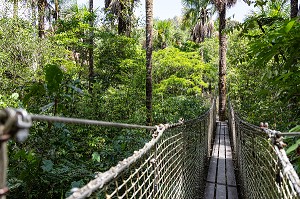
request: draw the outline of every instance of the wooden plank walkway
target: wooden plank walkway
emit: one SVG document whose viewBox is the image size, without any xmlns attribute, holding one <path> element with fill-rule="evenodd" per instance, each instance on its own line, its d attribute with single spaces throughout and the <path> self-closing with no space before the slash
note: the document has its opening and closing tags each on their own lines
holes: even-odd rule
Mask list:
<svg viewBox="0 0 300 199">
<path fill-rule="evenodd" d="M 226 122 L 217 122 L 217 126 L 214 144 L 208 172 L 205 193 L 204 199 L 238 199 L 238 194 L 237 190 L 233 164 L 232 157 L 230 141 L 228 131 L 228 127 Z"/>
</svg>

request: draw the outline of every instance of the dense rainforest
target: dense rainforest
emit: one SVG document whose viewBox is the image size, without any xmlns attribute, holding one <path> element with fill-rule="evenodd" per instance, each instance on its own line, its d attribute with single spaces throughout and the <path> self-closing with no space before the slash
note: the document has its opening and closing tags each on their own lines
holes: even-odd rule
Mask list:
<svg viewBox="0 0 300 199">
<path fill-rule="evenodd" d="M 152 19 L 152 0 L 146 0 L 146 19 L 136 16 L 134 11 L 142 5 L 138 0 L 105 0 L 104 8 L 94 9 L 93 0 L 89 0 L 88 6 L 79 7 L 75 1 L 49 0 L 40 0 L 20 1 L 16 0 L 5 2 L 0 8 L 0 108 L 12 107 L 25 109 L 34 114 L 80 118 L 145 125 L 177 122 L 180 118 L 189 119 L 199 116 L 210 107 L 210 96 L 219 96 L 220 119 L 226 120 L 226 99 L 229 98 L 241 117 L 247 121 L 257 125 L 261 122 L 269 122 L 270 128 L 282 131 L 300 131 L 300 25 L 298 1 L 274 0 L 244 1 L 256 8 L 242 23 L 226 17 L 226 10 L 237 2 L 233 1 L 182 0 L 183 14 L 168 20 Z M 133 130 L 81 125 L 68 125 L 59 123 L 34 122 L 29 137 L 25 142 L 19 143 L 12 140 L 8 142 L 9 156 L 8 185 L 10 189 L 8 198 L 63 198 L 69 195 L 72 188 L 84 185 L 98 173 L 105 171 L 122 159 L 129 156 L 152 138 L 148 131 L 140 130 Z M 300 173 L 299 145 L 300 141 L 297 137 L 289 137 L 284 140 L 288 145 L 286 149 L 298 173 Z"/>
</svg>

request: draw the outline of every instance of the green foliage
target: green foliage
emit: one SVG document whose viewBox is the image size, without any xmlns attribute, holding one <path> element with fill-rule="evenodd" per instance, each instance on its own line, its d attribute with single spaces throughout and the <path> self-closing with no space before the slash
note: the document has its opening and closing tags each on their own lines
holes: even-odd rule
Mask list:
<svg viewBox="0 0 300 199">
<path fill-rule="evenodd" d="M 127 59 L 127 63 L 130 59 L 135 59 L 141 64 L 141 57 L 143 53 L 139 48 L 136 40 L 125 36 L 120 36 L 116 35 L 106 32 L 101 32 L 99 35 L 99 39 L 96 43 L 95 55 L 96 63 L 96 67 L 97 79 L 101 80 L 104 90 L 110 86 L 115 86 L 119 84 L 123 81 L 122 78 L 123 74 L 129 73 L 133 70 L 135 70 L 134 67 L 136 64 L 131 65 L 126 63 L 121 63 Z"/>
<path fill-rule="evenodd" d="M 44 69 L 45 73 L 45 79 L 48 90 L 51 93 L 59 92 L 59 89 L 62 82 L 63 77 L 63 73 L 60 68 L 56 65 L 52 64 L 47 64 Z"/>
<path fill-rule="evenodd" d="M 291 136 L 284 138 L 284 142 L 287 143 L 286 152 L 289 158 L 289 159 L 293 164 L 295 169 L 299 176 L 300 172 L 300 155 L 299 157 L 300 150 L 299 145 L 300 147 L 300 141 L 299 137 L 289 137 Z M 300 125 L 298 125 L 288 131 L 291 132 L 300 132 Z"/>
<path fill-rule="evenodd" d="M 248 18 L 241 26 L 231 33 L 229 40 L 228 51 L 229 63 L 228 78 L 230 83 L 229 92 L 231 99 L 243 118 L 256 125 L 263 121 L 269 123 L 270 128 L 283 131 L 299 131 L 299 116 L 300 112 L 299 105 L 299 92 L 300 76 L 299 72 L 300 66 L 300 56 L 299 19 L 288 19 L 289 16 L 286 1 L 256 1 L 259 8 L 259 13 L 255 13 Z M 300 173 L 299 145 L 300 141 L 295 137 L 289 137 L 284 140 L 288 144 L 287 151 L 290 159 L 298 173 Z"/>
<path fill-rule="evenodd" d="M 46 38 L 38 38 L 36 27 L 32 26 L 28 21 L 5 18 L 0 19 L 0 84 L 1 88 L 0 107 L 4 108 L 8 106 L 17 108 L 24 107 L 29 113 L 52 115 L 139 124 L 145 124 L 145 76 L 146 72 L 145 63 L 145 52 L 140 43 L 145 38 L 139 38 L 138 34 L 131 38 L 114 34 L 103 27 L 95 28 L 95 43 L 94 54 L 95 79 L 92 90 L 88 90 L 88 51 L 91 47 L 88 42 L 90 29 L 88 22 L 94 16 L 84 8 L 73 7 L 61 13 L 60 19 L 53 24 L 53 30 L 47 31 Z M 70 189 L 84 185 L 98 173 L 105 171 L 143 146 L 151 137 L 147 131 L 54 123 L 34 122 L 28 140 L 23 143 L 9 142 L 9 160 L 8 183 L 10 189 L 9 198 L 62 198 L 71 194 Z M 211 80 L 213 65 L 203 63 L 198 51 L 199 46 L 194 43 L 184 41 L 189 36 L 179 29 L 180 22 L 177 18 L 169 21 L 163 22 L 157 28 L 160 32 L 160 42 L 166 42 L 168 46 L 175 46 L 183 48 L 168 48 L 154 52 L 154 111 L 155 123 L 177 122 L 181 116 L 187 120 L 199 116 L 207 109 L 207 102 L 201 96 Z"/>
<path fill-rule="evenodd" d="M 181 118 L 188 120 L 196 117 L 202 114 L 208 109 L 209 105 L 209 104 L 206 100 L 202 99 L 198 96 L 188 96 L 180 95 L 172 97 L 164 98 L 163 94 L 162 96 L 157 95 L 156 98 L 153 109 L 154 109 L 154 120 L 158 122 L 164 123 L 168 123 L 171 122 L 176 123 Z"/>
<path fill-rule="evenodd" d="M 87 44 L 83 41 L 87 39 L 88 39 L 88 35 L 84 34 L 90 29 L 89 21 L 91 17 L 95 17 L 86 9 L 88 8 L 82 8 L 80 10 L 77 6 L 73 6 L 70 10 L 70 13 L 66 13 L 65 17 L 63 19 L 59 19 L 56 23 L 57 28 L 56 33 L 53 38 L 59 44 L 64 45 L 64 46 L 73 48 L 76 47 L 78 48 L 83 47 L 87 47 Z"/>
<path fill-rule="evenodd" d="M 153 71 L 154 82 L 159 84 L 162 80 L 167 79 L 173 75 L 180 78 L 185 78 L 195 81 L 193 82 L 198 86 L 206 84 L 201 80 L 203 73 L 203 71 L 206 70 L 206 65 L 198 60 L 201 58 L 197 52 L 183 52 L 176 48 L 167 48 L 153 53 L 153 63 L 154 73 Z"/>
<path fill-rule="evenodd" d="M 19 94 L 17 93 L 13 93 L 9 96 L 5 95 L 0 95 L 0 109 L 2 109 L 6 107 L 12 107 L 16 108 L 21 106 L 21 101 L 19 99 Z"/>
<path fill-rule="evenodd" d="M 194 117 L 193 113 L 198 114 L 203 113 L 203 107 L 206 107 L 200 99 L 204 88 L 208 87 L 208 83 L 203 81 L 208 77 L 205 75 L 211 72 L 212 68 L 200 61 L 199 53 L 195 52 L 185 52 L 173 47 L 170 47 L 153 53 L 153 66 L 154 96 L 154 120 L 160 122 L 176 121 L 181 117 L 185 117 L 186 119 L 190 119 Z M 193 110 L 191 112 L 187 110 Z M 191 105 L 194 103 L 195 106 Z"/>
<path fill-rule="evenodd" d="M 174 47 L 181 48 L 182 44 L 183 44 L 188 40 L 189 36 L 187 32 L 187 31 L 180 29 L 181 19 L 174 17 L 173 19 L 161 20 L 156 20 L 154 21 L 153 40 L 153 48 L 154 50 L 158 50 L 163 49 L 167 47 Z"/>
<path fill-rule="evenodd" d="M 197 51 L 198 48 L 199 50 L 200 44 L 198 43 L 196 43 L 192 41 L 188 40 L 189 41 L 184 42 L 180 48 L 182 51 L 189 52 L 193 52 Z"/>
<path fill-rule="evenodd" d="M 299 89 L 297 85 L 299 85 L 299 38 L 297 33 L 299 30 L 299 24 L 289 20 L 281 21 L 275 20 L 267 26 L 265 25 L 261 28 L 265 31 L 262 33 L 259 27 L 246 33 L 247 37 L 243 40 L 239 37 L 237 31 L 232 38 L 228 54 L 230 57 L 231 68 L 229 74 L 229 80 L 231 83 L 230 92 L 232 98 L 236 100 L 236 104 L 239 104 L 242 114 L 258 125 L 259 121 L 268 121 L 272 128 L 276 128 L 280 130 L 286 130 L 290 128 L 298 122 L 299 109 L 297 108 L 299 101 Z M 240 55 L 241 48 L 247 53 Z"/>
<path fill-rule="evenodd" d="M 154 28 L 156 33 L 155 35 L 154 42 L 153 47 L 154 45 L 154 49 L 163 49 L 171 45 L 171 35 L 173 31 L 174 33 L 172 22 L 171 20 L 158 20 L 154 22 Z"/>
</svg>

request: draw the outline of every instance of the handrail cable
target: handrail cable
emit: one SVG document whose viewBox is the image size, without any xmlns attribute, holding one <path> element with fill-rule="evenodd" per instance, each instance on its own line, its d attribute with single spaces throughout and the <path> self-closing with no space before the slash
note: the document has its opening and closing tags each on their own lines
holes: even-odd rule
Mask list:
<svg viewBox="0 0 300 199">
<path fill-rule="evenodd" d="M 55 116 L 37 115 L 32 114 L 28 114 L 25 116 L 29 118 L 33 121 L 38 121 L 55 122 L 68 123 L 77 124 L 92 125 L 105 126 L 109 127 L 128 128 L 138 128 L 143 129 L 154 130 L 157 128 L 154 126 L 148 126 L 132 124 L 121 123 L 113 122 L 109 122 L 96 120 L 92 120 L 75 118 L 59 117 Z M 7 118 L 8 116 L 7 109 L 5 110 L 0 111 L 0 119 Z"/>
</svg>

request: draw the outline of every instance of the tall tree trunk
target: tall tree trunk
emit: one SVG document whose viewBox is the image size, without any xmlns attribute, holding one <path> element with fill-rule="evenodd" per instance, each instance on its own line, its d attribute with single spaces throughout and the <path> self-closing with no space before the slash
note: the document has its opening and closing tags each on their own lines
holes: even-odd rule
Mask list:
<svg viewBox="0 0 300 199">
<path fill-rule="evenodd" d="M 89 47 L 89 52 L 88 50 L 89 57 L 89 83 L 88 88 L 91 93 L 92 90 L 92 86 L 94 79 L 94 62 L 93 58 L 94 40 L 94 29 L 93 31 L 94 25 L 94 17 L 91 17 L 91 19 L 89 23 L 90 25 L 90 30 Z M 93 0 L 89 0 L 89 11 L 92 15 L 94 14 L 93 9 Z"/>
<path fill-rule="evenodd" d="M 59 18 L 59 0 L 55 0 L 54 4 L 55 2 L 55 9 L 54 18 L 56 22 Z"/>
<path fill-rule="evenodd" d="M 204 30 L 206 22 L 206 10 L 203 8 L 201 8 L 201 25 L 202 23 L 201 27 L 200 32 L 201 30 L 200 42 L 204 42 L 205 38 L 205 30 Z"/>
<path fill-rule="evenodd" d="M 128 8 L 128 16 L 127 25 L 126 36 L 130 37 L 132 29 L 132 21 L 133 17 L 132 17 L 134 13 L 134 5 L 135 1 L 133 0 L 129 0 L 128 3 L 129 7 Z"/>
<path fill-rule="evenodd" d="M 298 0 L 291 0 L 290 3 L 291 8 L 290 17 L 293 18 L 297 17 L 298 9 Z"/>
<path fill-rule="evenodd" d="M 153 0 L 146 0 L 146 99 L 147 119 L 147 125 L 152 125 L 152 50 L 152 46 L 153 22 Z"/>
<path fill-rule="evenodd" d="M 45 13 L 46 1 L 44 0 L 38 0 L 38 34 L 40 38 L 44 38 L 45 36 Z"/>
<path fill-rule="evenodd" d="M 121 10 L 118 17 L 118 34 L 125 34 L 127 29 L 126 14 L 126 8 L 127 10 L 126 6 L 123 1 L 120 1 L 120 6 L 121 6 L 120 10 Z"/>
<path fill-rule="evenodd" d="M 18 0 L 13 0 L 13 18 L 17 18 L 18 16 Z"/>
<path fill-rule="evenodd" d="M 224 121 L 225 119 L 226 105 L 226 50 L 227 46 L 226 41 L 226 35 L 224 31 L 226 26 L 226 6 L 224 3 L 219 11 L 219 117 L 220 121 Z"/>
<path fill-rule="evenodd" d="M 37 16 L 36 7 L 37 5 L 35 0 L 32 0 L 31 3 L 31 13 L 32 11 L 31 15 L 32 21 L 32 25 L 35 29 L 36 27 L 36 20 Z"/>
</svg>

